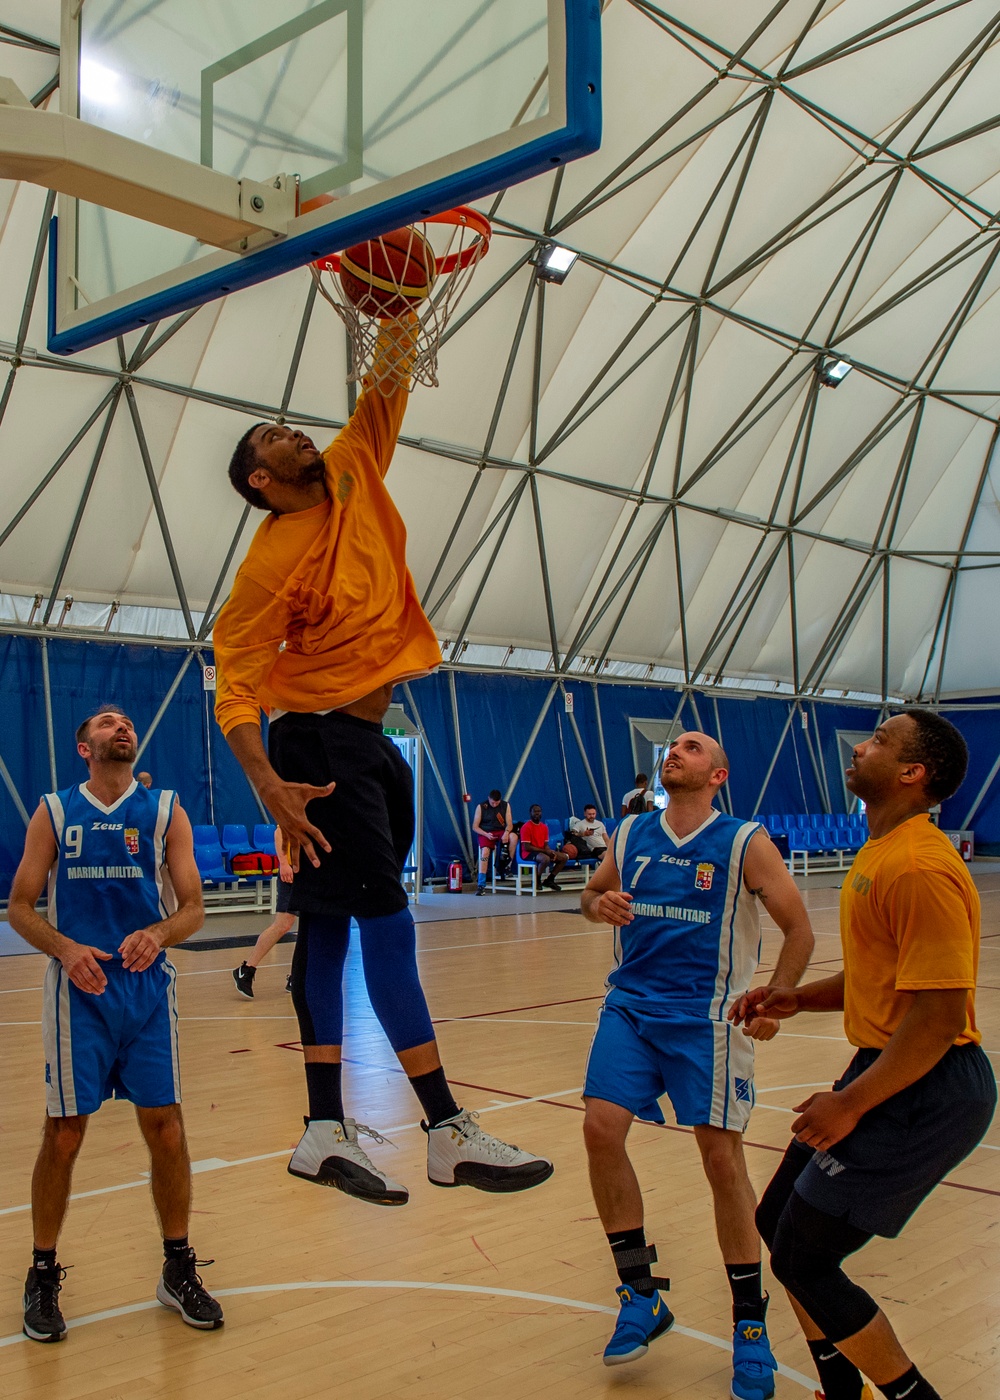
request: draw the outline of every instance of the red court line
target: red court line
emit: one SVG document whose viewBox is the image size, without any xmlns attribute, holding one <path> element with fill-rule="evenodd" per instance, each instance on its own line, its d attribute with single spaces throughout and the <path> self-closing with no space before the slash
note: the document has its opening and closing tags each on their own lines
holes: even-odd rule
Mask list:
<svg viewBox="0 0 1000 1400">
<path fill-rule="evenodd" d="M 481 1091 L 528 1101 L 532 1097 L 518 1093 L 449 1079 L 448 1083 Z M 943 1181 L 939 1185 L 965 1191 L 993 1196 L 1000 1196 L 1000 1190 L 996 1190 L 948 1181 Z M 644 1123 L 642 1125 L 691 1136 L 695 1136 L 693 1129 L 667 1124 Z M 585 1113 L 583 1105 L 548 1099 L 534 1099 L 547 1105 Z M 784 1155 L 785 1148 L 751 1141 L 744 1139 L 744 1145 L 750 1147 Z"/>
<path fill-rule="evenodd" d="M 557 1001 L 553 1001 L 479 1013 L 470 1013 L 464 1016 L 441 1018 L 432 1018 L 432 1024 L 458 1021 L 466 1019 L 482 1019 L 486 1017 L 506 1015 L 531 1009 L 542 1009 L 596 1000 L 604 1000 L 604 994 Z"/>
</svg>

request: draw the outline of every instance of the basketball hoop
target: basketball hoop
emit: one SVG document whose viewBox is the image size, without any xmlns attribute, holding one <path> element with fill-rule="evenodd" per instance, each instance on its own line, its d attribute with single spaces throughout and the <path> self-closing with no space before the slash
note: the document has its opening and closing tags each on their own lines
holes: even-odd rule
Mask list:
<svg viewBox="0 0 1000 1400">
<path fill-rule="evenodd" d="M 346 327 L 351 352 L 347 378 L 349 383 L 368 379 L 385 394 L 392 394 L 401 384 L 437 387 L 437 356 L 444 331 L 488 247 L 492 231 L 488 218 L 470 207 L 462 206 L 414 223 L 414 244 L 420 238 L 430 244 L 436 271 L 429 293 L 418 299 L 392 269 L 392 247 L 380 238 L 372 240 L 368 267 L 372 267 L 377 256 L 382 274 L 377 283 L 383 300 L 390 300 L 391 310 L 375 306 L 370 296 L 359 306 L 348 296 L 341 273 L 341 254 L 330 254 L 310 266 L 319 293 L 330 303 Z M 387 333 L 402 344 L 413 341 L 403 360 L 376 356 L 379 338 Z"/>
</svg>

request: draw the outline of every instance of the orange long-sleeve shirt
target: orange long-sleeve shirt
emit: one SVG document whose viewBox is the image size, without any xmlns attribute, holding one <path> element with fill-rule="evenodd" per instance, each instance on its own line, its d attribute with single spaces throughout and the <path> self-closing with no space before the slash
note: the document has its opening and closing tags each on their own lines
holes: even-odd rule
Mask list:
<svg viewBox="0 0 1000 1400">
<path fill-rule="evenodd" d="M 212 635 L 218 676 L 215 713 L 224 734 L 243 722 L 260 723 L 260 709 L 311 712 L 340 708 L 384 685 L 427 674 L 442 662 L 436 637 L 421 607 L 405 559 L 406 528 L 384 483 L 409 395 L 402 388 L 390 397 L 370 388 L 360 398 L 349 422 L 325 452 L 327 500 L 312 508 L 278 516 L 270 513 L 257 530 Z"/>
</svg>

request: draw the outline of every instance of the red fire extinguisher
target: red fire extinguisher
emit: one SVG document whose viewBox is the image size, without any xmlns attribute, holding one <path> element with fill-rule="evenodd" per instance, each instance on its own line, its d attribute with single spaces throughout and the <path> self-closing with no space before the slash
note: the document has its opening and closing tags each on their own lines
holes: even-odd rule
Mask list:
<svg viewBox="0 0 1000 1400">
<path fill-rule="evenodd" d="M 962 839 L 960 843 L 960 853 L 964 861 L 971 862 L 972 858 L 972 842 L 968 839 Z"/>
<path fill-rule="evenodd" d="M 463 867 L 460 860 L 456 859 L 450 863 L 448 873 L 448 892 L 453 893 L 461 893 L 463 885 Z"/>
</svg>

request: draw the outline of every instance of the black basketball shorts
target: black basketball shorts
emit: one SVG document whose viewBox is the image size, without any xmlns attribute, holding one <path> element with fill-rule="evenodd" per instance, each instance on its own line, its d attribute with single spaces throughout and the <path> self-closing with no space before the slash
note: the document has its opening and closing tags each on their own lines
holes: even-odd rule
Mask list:
<svg viewBox="0 0 1000 1400">
<path fill-rule="evenodd" d="M 324 715 L 287 712 L 269 726 L 269 756 L 278 775 L 284 780 L 321 786 L 335 782 L 333 794 L 309 802 L 306 816 L 321 830 L 331 846 L 329 853 L 315 847 L 321 863 L 315 868 L 303 853 L 292 887 L 291 912 L 363 917 L 386 916 L 407 907 L 407 896 L 400 879 L 415 833 L 412 774 L 400 752 L 378 724 L 335 711 Z"/>
</svg>

